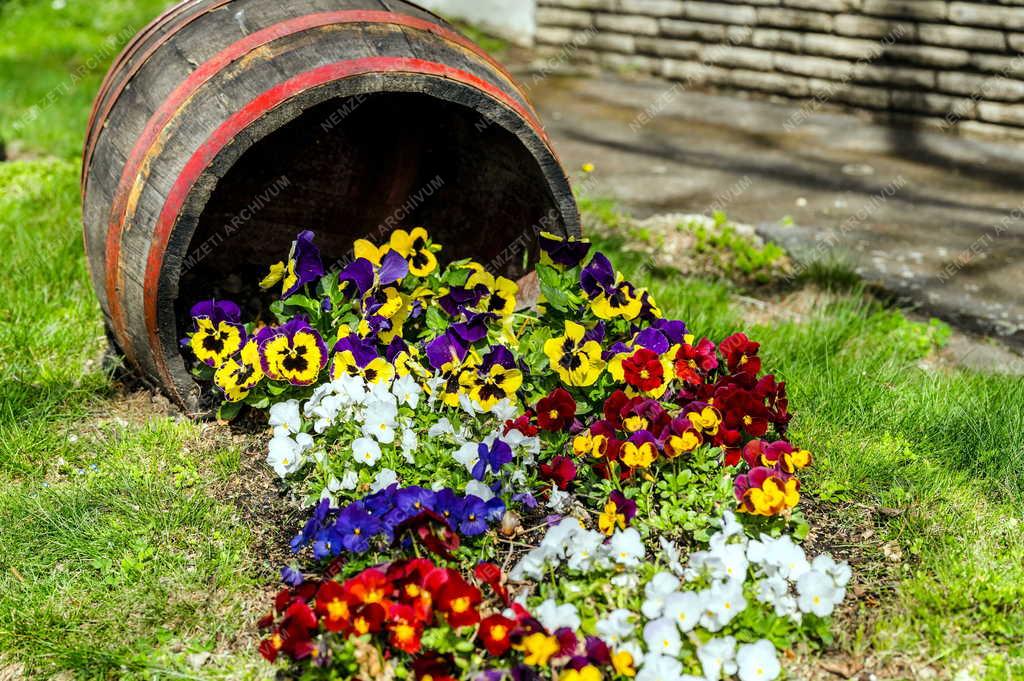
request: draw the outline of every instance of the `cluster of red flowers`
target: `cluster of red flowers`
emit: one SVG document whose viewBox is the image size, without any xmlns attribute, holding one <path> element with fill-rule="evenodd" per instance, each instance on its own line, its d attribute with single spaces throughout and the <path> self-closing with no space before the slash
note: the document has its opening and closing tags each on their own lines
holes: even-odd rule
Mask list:
<svg viewBox="0 0 1024 681">
<path fill-rule="evenodd" d="M 771 516 L 793 506 L 798 495 L 794 472 L 810 463 L 810 455 L 781 439 L 772 443 L 763 439 L 770 432 L 783 439 L 790 419 L 785 386 L 771 375 L 760 376 L 759 344 L 738 332 L 716 345 L 706 338 L 696 341 L 689 335 L 663 356 L 640 345 L 621 361 L 622 379 L 627 389 L 612 391 L 603 404 L 601 417 L 585 427 L 576 417 L 577 406 L 571 395 L 560 387 L 538 402 L 535 408 L 505 425 L 530 436 L 543 432 L 572 434 L 572 449 L 577 457 L 589 462 L 601 477 L 628 479 L 654 465 L 660 459 L 674 459 L 704 445 L 721 448 L 725 466 L 742 467 L 737 483 L 737 497 L 742 509 Z M 540 466 L 541 475 L 563 491 L 572 483 L 578 472 L 574 458 L 558 455 Z"/>
<path fill-rule="evenodd" d="M 471 584 L 455 570 L 444 568 L 425 558 L 392 562 L 385 566 L 369 568 L 342 583 L 332 580 L 308 581 L 279 593 L 274 609 L 284 617 L 259 650 L 271 662 L 282 652 L 297 660 L 316 653 L 311 638 L 319 629 L 348 636 L 381 635 L 395 648 L 411 654 L 419 652 L 423 630 L 442 620 L 454 629 L 479 624 L 481 617 L 478 608 L 483 599 L 480 589 Z M 260 624 L 269 626 L 274 620 L 272 616 Z"/>
<path fill-rule="evenodd" d="M 449 657 L 424 648 L 423 637 L 425 630 L 440 627 L 471 634 L 466 638 L 494 659 L 517 653 L 522 659 L 515 663 L 542 667 L 558 659 L 585 665 L 611 663 L 606 646 L 596 639 L 581 640 L 570 630 L 547 631 L 525 608 L 511 600 L 500 568 L 492 563 L 479 563 L 470 582 L 457 571 L 425 558 L 414 558 L 369 568 L 342 582 L 331 579 L 302 581 L 277 593 L 274 610 L 260 621 L 260 628 L 272 630 L 259 646 L 260 653 L 271 663 L 282 655 L 294 660 L 313 659 L 316 664 L 328 665 L 331 653 L 326 634 L 336 634 L 344 638 L 370 635 L 391 649 L 411 655 L 417 678 L 439 680 L 451 677 L 454 668 Z M 494 607 L 487 607 L 481 586 L 488 587 L 488 600 Z"/>
</svg>

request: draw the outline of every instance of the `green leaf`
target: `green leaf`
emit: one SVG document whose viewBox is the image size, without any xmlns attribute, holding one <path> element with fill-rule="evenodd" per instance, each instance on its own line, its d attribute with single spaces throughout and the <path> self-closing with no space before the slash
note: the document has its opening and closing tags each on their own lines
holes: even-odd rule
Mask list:
<svg viewBox="0 0 1024 681">
<path fill-rule="evenodd" d="M 225 402 L 220 405 L 217 412 L 217 416 L 218 420 L 228 422 L 232 420 L 240 413 L 243 403 L 241 402 Z"/>
<path fill-rule="evenodd" d="M 542 294 L 552 308 L 562 312 L 566 311 L 571 301 L 571 297 L 567 291 L 561 276 L 558 272 L 549 266 L 538 264 L 536 270 Z"/>
<path fill-rule="evenodd" d="M 429 329 L 438 334 L 446 332 L 449 326 L 449 321 L 441 309 L 433 306 L 429 306 L 426 312 L 426 323 Z"/>
</svg>

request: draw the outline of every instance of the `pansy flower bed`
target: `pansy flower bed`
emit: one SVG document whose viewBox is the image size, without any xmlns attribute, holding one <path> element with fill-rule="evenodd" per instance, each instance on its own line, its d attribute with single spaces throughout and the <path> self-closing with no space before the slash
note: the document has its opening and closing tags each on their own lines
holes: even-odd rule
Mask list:
<svg viewBox="0 0 1024 681">
<path fill-rule="evenodd" d="M 312 512 L 291 543 L 297 560 L 282 570 L 284 586 L 260 626 L 267 630 L 259 652 L 287 677 L 495 681 L 636 679 L 650 681 L 777 679 L 793 649 L 813 647 L 829 639 L 829 616 L 844 597 L 851 570 L 827 555 L 807 556 L 798 541 L 808 529 L 799 512 L 800 471 L 812 463 L 811 454 L 785 438 L 791 416 L 784 383 L 763 372 L 758 343 L 739 332 L 715 342 L 678 320 L 665 318 L 650 292 L 634 285 L 586 241 L 541 234 L 540 299 L 524 306 L 516 283 L 467 260 L 442 264 L 440 247 L 420 228 L 395 231 L 385 245 L 356 241 L 353 259 L 339 271 L 325 270 L 310 231 L 298 235 L 287 258 L 272 266 L 261 287 L 281 292 L 263 319 L 246 320 L 237 304 L 219 299 L 194 306 L 194 328 L 182 345 L 195 359 L 195 373 L 218 388 L 223 419 L 246 407 L 266 411 L 272 433 L 266 461 Z"/>
</svg>

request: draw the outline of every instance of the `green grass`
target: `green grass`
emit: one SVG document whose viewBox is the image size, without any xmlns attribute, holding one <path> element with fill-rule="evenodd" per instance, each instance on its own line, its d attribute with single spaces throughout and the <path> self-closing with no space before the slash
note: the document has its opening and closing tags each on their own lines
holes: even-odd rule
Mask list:
<svg viewBox="0 0 1024 681">
<path fill-rule="evenodd" d="M 188 655 L 204 651 L 214 652 L 201 676 L 243 675 L 252 668 L 266 672 L 254 657 L 251 643 L 254 602 L 263 607 L 260 587 L 270 576 L 249 553 L 250 533 L 233 508 L 216 500 L 218 488 L 239 472 L 239 456 L 209 435 L 201 436 L 199 425 L 159 414 L 146 404 L 134 405 L 117 396 L 99 362 L 104 343 L 100 314 L 89 284 L 82 251 L 77 200 L 77 162 L 54 160 L 0 164 L 0 244 L 10 276 L 0 279 L 0 530 L 0 677 L 5 665 L 23 665 L 28 673 L 46 676 L 67 669 L 80 678 L 150 678 L 166 672 L 195 674 Z"/>
<path fill-rule="evenodd" d="M 81 154 L 83 136 L 92 102 L 109 64 L 133 35 L 169 4 L 168 0 L 105 0 L 98 2 L 67 0 L 65 6 L 45 0 L 6 0 L 0 3 L 0 28 L 4 37 L 0 45 L 0 141 L 5 141 L 9 152 L 28 156 L 51 155 L 71 159 Z"/>
</svg>

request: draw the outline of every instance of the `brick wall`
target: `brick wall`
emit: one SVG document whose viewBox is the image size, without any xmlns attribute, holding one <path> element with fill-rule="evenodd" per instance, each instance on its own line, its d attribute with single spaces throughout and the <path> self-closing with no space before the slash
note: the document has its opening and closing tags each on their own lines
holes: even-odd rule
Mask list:
<svg viewBox="0 0 1024 681">
<path fill-rule="evenodd" d="M 637 70 L 685 83 L 688 87 L 733 90 L 803 99 L 813 103 L 809 110 L 826 103 L 897 116 L 964 133 L 1024 138 L 1024 0 L 977 2 L 932 0 L 538 0 L 536 39 L 540 51 L 570 55 L 575 60 L 608 68 Z"/>
</svg>

